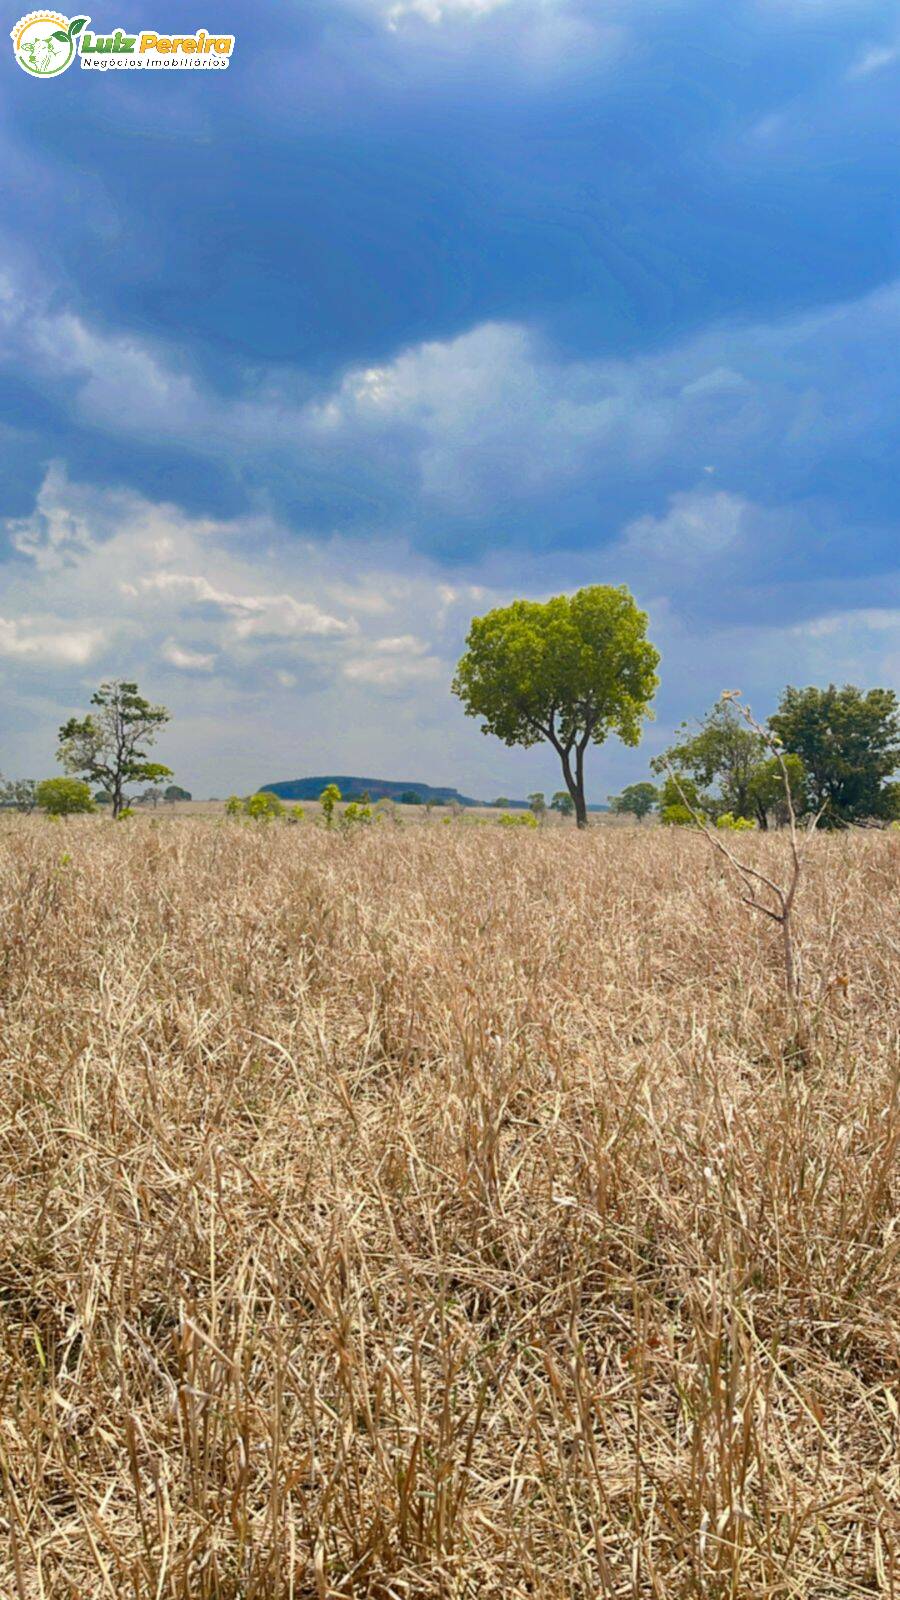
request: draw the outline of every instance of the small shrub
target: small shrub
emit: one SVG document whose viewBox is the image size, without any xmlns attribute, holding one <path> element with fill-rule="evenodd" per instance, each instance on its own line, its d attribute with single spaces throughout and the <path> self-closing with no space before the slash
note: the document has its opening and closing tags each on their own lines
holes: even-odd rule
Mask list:
<svg viewBox="0 0 900 1600">
<path fill-rule="evenodd" d="M 716 827 L 722 830 L 736 832 L 753 831 L 755 826 L 752 820 L 741 816 L 736 817 L 730 812 L 724 812 L 716 820 Z"/>
<path fill-rule="evenodd" d="M 539 826 L 539 818 L 534 812 L 530 811 L 513 814 L 505 814 L 498 819 L 498 824 L 503 827 L 509 827 L 535 829 Z"/>
<path fill-rule="evenodd" d="M 83 813 L 93 813 L 96 808 L 88 784 L 78 779 L 70 777 L 57 777 L 42 781 L 37 786 L 35 791 L 37 804 L 51 816 L 60 816 Z"/>
<path fill-rule="evenodd" d="M 237 817 L 243 813 L 244 802 L 236 795 L 231 795 L 226 802 L 225 807 L 226 816 Z"/>
<path fill-rule="evenodd" d="M 120 811 L 116 820 L 118 823 L 129 819 L 135 816 L 134 808 L 127 806 Z"/>
<path fill-rule="evenodd" d="M 666 805 L 661 809 L 660 816 L 661 822 L 667 826 L 680 826 L 691 827 L 697 825 L 694 816 L 688 806 L 680 802 Z"/>
<path fill-rule="evenodd" d="M 340 820 L 341 829 L 346 832 L 357 826 L 362 826 L 370 824 L 372 820 L 372 811 L 369 805 L 353 801 L 347 804 Z"/>
<path fill-rule="evenodd" d="M 279 797 L 271 792 L 263 791 L 249 796 L 244 803 L 244 813 L 254 821 L 267 821 L 284 816 L 284 807 Z"/>
<path fill-rule="evenodd" d="M 335 806 L 341 799 L 341 793 L 337 784 L 329 783 L 319 796 L 323 816 L 326 828 L 330 828 L 333 823 Z"/>
</svg>

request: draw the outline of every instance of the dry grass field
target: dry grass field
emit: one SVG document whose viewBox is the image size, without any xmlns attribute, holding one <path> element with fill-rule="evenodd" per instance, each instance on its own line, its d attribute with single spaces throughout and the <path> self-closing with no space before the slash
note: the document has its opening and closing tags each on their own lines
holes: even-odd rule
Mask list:
<svg viewBox="0 0 900 1600">
<path fill-rule="evenodd" d="M 802 1052 L 786 1019 L 776 929 L 741 906 L 700 836 L 638 828 L 517 832 L 460 823 L 329 835 L 321 828 L 143 816 L 128 823 L 0 819 L 0 1475 L 0 1594 L 4 1600 L 337 1600 L 591 1600 L 603 1596 L 748 1600 L 899 1595 L 897 1154 L 900 1135 L 900 835 L 816 837 L 799 903 L 808 1014 Z M 735 848 L 776 866 L 787 841 L 755 835 Z"/>
</svg>

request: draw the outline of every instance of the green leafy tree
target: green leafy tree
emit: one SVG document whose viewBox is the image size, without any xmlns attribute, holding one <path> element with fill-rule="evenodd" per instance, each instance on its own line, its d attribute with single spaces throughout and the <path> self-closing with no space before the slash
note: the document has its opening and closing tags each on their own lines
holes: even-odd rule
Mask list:
<svg viewBox="0 0 900 1600">
<path fill-rule="evenodd" d="M 51 816 L 62 816 L 83 813 L 91 813 L 96 809 L 88 784 L 73 777 L 59 777 L 45 780 L 36 785 L 36 803 Z"/>
<path fill-rule="evenodd" d="M 547 808 L 544 792 L 536 791 L 527 796 L 530 810 L 539 821 L 546 814 Z"/>
<path fill-rule="evenodd" d="M 634 815 L 639 821 L 649 814 L 659 800 L 659 792 L 655 784 L 646 781 L 627 786 L 619 796 L 608 796 L 613 813 Z"/>
<path fill-rule="evenodd" d="M 226 815 L 233 817 L 237 817 L 242 815 L 244 807 L 244 802 L 238 795 L 231 795 L 227 800 L 225 804 L 225 809 Z"/>
<path fill-rule="evenodd" d="M 706 792 L 705 808 L 711 815 L 716 809 L 731 811 L 735 816 L 756 817 L 762 827 L 766 826 L 766 815 L 758 816 L 753 799 L 754 779 L 770 754 L 763 736 L 745 724 L 731 700 L 720 700 L 703 719 L 695 733 L 667 749 L 651 763 L 655 772 L 673 770 L 692 779 L 699 789 Z"/>
<path fill-rule="evenodd" d="M 421 796 L 416 791 L 410 790 L 404 790 L 398 797 L 398 803 L 406 805 L 420 805 L 422 802 Z"/>
<path fill-rule="evenodd" d="M 799 757 L 805 767 L 810 809 L 822 812 L 822 825 L 833 829 L 871 820 L 887 821 L 900 816 L 900 785 L 888 781 L 900 765 L 900 715 L 896 693 L 880 687 L 864 693 L 852 684 L 838 688 L 833 684 L 825 688 L 786 688 L 777 712 L 770 718 L 770 727 L 787 751 Z"/>
<path fill-rule="evenodd" d="M 148 760 L 146 748 L 154 744 L 160 729 L 171 717 L 165 707 L 151 705 L 139 692 L 136 683 L 113 680 L 102 684 L 92 697 L 91 704 L 95 709 L 83 718 L 72 718 L 60 728 L 58 758 L 68 773 L 81 774 L 103 786 L 110 795 L 113 817 L 117 819 L 125 804 L 125 785 L 140 781 L 152 784 L 173 775 L 168 766 Z"/>
<path fill-rule="evenodd" d="M 319 797 L 326 828 L 330 828 L 333 823 L 335 807 L 341 799 L 341 792 L 338 785 L 334 783 L 330 783 L 324 788 Z"/>
<path fill-rule="evenodd" d="M 584 774 L 585 755 L 590 744 L 600 744 L 613 732 L 630 745 L 637 745 L 657 682 L 658 652 L 646 638 L 646 615 L 639 610 L 627 588 L 597 585 L 541 602 L 520 600 L 473 620 L 452 686 L 468 714 L 483 718 L 482 732 L 499 737 L 505 744 L 529 747 L 546 740 L 556 749 L 579 828 L 587 825 Z"/>
<path fill-rule="evenodd" d="M 0 782 L 0 806 L 17 810 L 22 813 L 29 813 L 34 810 L 37 803 L 36 796 L 36 782 L 32 779 L 19 779 L 6 782 Z"/>
<path fill-rule="evenodd" d="M 795 817 L 803 817 L 809 809 L 805 766 L 799 756 L 788 752 L 782 756 L 784 770 L 776 755 L 761 764 L 751 779 L 749 790 L 751 802 L 760 826 L 766 826 L 759 818 L 773 819 L 777 827 L 787 827 L 790 812 L 785 781 L 785 772 Z"/>
<path fill-rule="evenodd" d="M 507 797 L 499 797 L 491 803 L 494 808 L 509 808 L 513 802 Z"/>
<path fill-rule="evenodd" d="M 570 794 L 565 789 L 554 793 L 550 805 L 550 809 L 554 810 L 564 817 L 570 817 L 574 812 L 574 802 Z"/>
<path fill-rule="evenodd" d="M 660 812 L 673 806 L 683 805 L 696 811 L 703 817 L 714 818 L 717 809 L 714 803 L 701 793 L 696 782 L 685 774 L 670 774 L 666 779 L 659 793 Z"/>
<path fill-rule="evenodd" d="M 191 801 L 192 797 L 191 793 L 185 789 L 177 785 L 170 785 L 163 791 L 163 798 L 166 803 L 172 804 Z"/>
</svg>

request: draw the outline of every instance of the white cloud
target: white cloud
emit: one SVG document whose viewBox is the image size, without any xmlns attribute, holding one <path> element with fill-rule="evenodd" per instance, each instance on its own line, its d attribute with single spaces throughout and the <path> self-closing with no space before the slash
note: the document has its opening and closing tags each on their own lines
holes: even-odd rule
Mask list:
<svg viewBox="0 0 900 1600">
<path fill-rule="evenodd" d="M 431 682 L 447 674 L 447 665 L 432 655 L 417 653 L 411 657 L 387 656 L 378 652 L 376 647 L 372 654 L 354 658 L 346 663 L 343 670 L 345 678 L 350 681 L 382 689 L 398 689 L 412 684 Z"/>
<path fill-rule="evenodd" d="M 743 499 L 723 491 L 716 492 L 701 489 L 671 496 L 667 513 L 659 518 L 649 515 L 636 519 L 626 527 L 622 544 L 637 555 L 685 565 L 700 562 L 736 548 L 741 541 L 750 507 Z"/>
<path fill-rule="evenodd" d="M 796 636 L 810 638 L 831 637 L 844 631 L 848 628 L 865 629 L 877 633 L 886 631 L 896 633 L 900 642 L 900 608 L 884 608 L 872 607 L 826 614 L 795 625 L 790 631 Z"/>
<path fill-rule="evenodd" d="M 97 653 L 103 641 L 103 633 L 97 629 L 73 628 L 48 617 L 39 622 L 28 616 L 11 619 L 0 617 L 0 655 L 37 666 L 52 666 L 75 667 L 86 665 Z"/>
<path fill-rule="evenodd" d="M 264 518 L 216 522 L 129 494 L 70 483 L 58 467 L 44 478 L 32 515 L 16 523 L 18 560 L 5 568 L 3 618 L 0 622 L 0 719 L 5 725 L 4 770 L 39 771 L 48 760 L 60 717 L 83 706 L 97 680 L 114 674 L 132 677 L 174 713 L 159 755 L 198 793 L 242 790 L 275 777 L 343 767 L 390 776 L 393 767 L 453 779 L 449 751 L 459 730 L 446 693 L 465 615 L 446 627 L 439 575 L 402 545 L 360 545 L 294 539 Z M 25 665 L 51 674 L 39 714 L 29 696 Z M 385 693 L 392 697 L 390 728 L 378 708 Z M 268 713 L 272 695 L 278 696 L 279 716 Z"/>
<path fill-rule="evenodd" d="M 397 0 L 397 3 L 388 5 L 384 13 L 389 26 L 395 30 L 405 18 L 416 16 L 435 26 L 445 22 L 461 20 L 470 21 L 486 16 L 511 4 L 514 0 Z"/>
<path fill-rule="evenodd" d="M 215 665 L 216 659 L 215 654 L 196 651 L 178 645 L 176 641 L 169 639 L 164 642 L 161 648 L 161 655 L 164 660 L 179 670 L 189 671 L 210 672 Z"/>
<path fill-rule="evenodd" d="M 372 647 L 377 653 L 385 655 L 404 655 L 412 657 L 420 656 L 426 653 L 428 648 L 426 643 L 412 634 L 405 634 L 391 637 L 385 637 L 375 640 Z"/>
<path fill-rule="evenodd" d="M 900 45 L 870 45 L 864 49 L 849 70 L 848 77 L 854 79 L 866 77 L 900 61 Z"/>
<path fill-rule="evenodd" d="M 356 631 L 356 625 L 352 620 L 341 620 L 307 601 L 300 601 L 290 594 L 259 595 L 230 593 L 216 588 L 204 576 L 172 571 L 160 571 L 140 579 L 140 589 L 161 591 L 167 594 L 182 594 L 190 601 L 213 607 L 234 619 L 233 631 L 237 638 L 345 635 Z"/>
<path fill-rule="evenodd" d="M 315 398 L 303 373 L 282 368 L 256 374 L 237 395 L 220 395 L 161 348 L 109 330 L 101 337 L 76 317 L 12 295 L 4 327 L 7 360 L 35 373 L 86 423 L 112 434 L 177 446 L 214 459 L 217 471 L 266 464 L 267 491 L 301 460 L 307 487 L 334 486 L 336 473 L 359 505 L 378 505 L 380 514 L 423 525 L 446 512 L 465 515 L 535 503 L 567 488 L 633 486 L 667 471 L 700 473 L 712 459 L 722 477 L 731 468 L 813 476 L 836 442 L 851 450 L 896 411 L 896 375 L 880 354 L 900 333 L 900 284 L 892 284 L 861 299 L 777 323 L 716 328 L 680 344 L 623 360 L 573 359 L 549 347 L 522 323 L 484 322 L 447 339 L 428 340 L 399 351 L 389 361 L 349 369 Z M 26 519 L 11 529 L 15 544 L 49 563 L 67 561 L 85 535 L 82 510 L 75 501 L 50 519 Z M 338 590 L 359 589 L 353 608 L 372 611 L 382 603 L 378 593 L 335 577 Z M 829 400 L 836 389 L 848 398 L 838 409 Z"/>
</svg>

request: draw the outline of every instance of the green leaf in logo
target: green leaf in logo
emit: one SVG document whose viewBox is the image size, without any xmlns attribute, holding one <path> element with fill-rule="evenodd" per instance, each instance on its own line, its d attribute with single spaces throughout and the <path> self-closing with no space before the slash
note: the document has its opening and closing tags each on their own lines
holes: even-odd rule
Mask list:
<svg viewBox="0 0 900 1600">
<path fill-rule="evenodd" d="M 73 39 L 76 35 L 82 31 L 88 19 L 87 17 L 75 18 L 70 22 L 68 32 L 68 38 Z"/>
<path fill-rule="evenodd" d="M 70 43 L 69 33 L 59 30 L 57 30 L 50 35 L 52 39 L 61 41 L 66 43 Z"/>
</svg>

